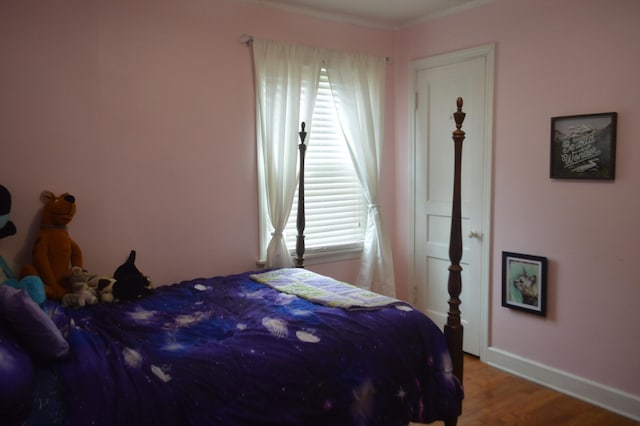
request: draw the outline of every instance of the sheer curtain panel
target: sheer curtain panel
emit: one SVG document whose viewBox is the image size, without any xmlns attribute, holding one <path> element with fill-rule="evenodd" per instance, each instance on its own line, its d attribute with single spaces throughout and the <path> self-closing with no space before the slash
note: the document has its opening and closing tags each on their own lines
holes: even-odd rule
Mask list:
<svg viewBox="0 0 640 426">
<path fill-rule="evenodd" d="M 297 175 L 296 165 L 299 139 L 297 131 L 302 121 L 306 121 L 310 128 L 322 60 L 318 49 L 269 41 L 254 40 L 253 45 L 254 68 L 255 74 L 258 177 L 260 189 L 259 208 L 266 213 L 259 216 L 269 219 L 269 223 L 261 223 L 260 259 L 266 259 L 266 267 L 291 267 L 293 262 L 283 237 L 283 231 L 289 216 L 296 187 Z"/>
<path fill-rule="evenodd" d="M 378 203 L 378 191 L 383 140 L 385 70 L 386 62 L 385 58 L 361 54 L 353 54 L 341 52 L 331 52 L 326 66 L 339 119 L 361 184 L 369 204 L 367 225 L 359 274 L 356 285 L 390 296 L 395 296 L 395 284 L 391 246 L 384 229 Z"/>
</svg>

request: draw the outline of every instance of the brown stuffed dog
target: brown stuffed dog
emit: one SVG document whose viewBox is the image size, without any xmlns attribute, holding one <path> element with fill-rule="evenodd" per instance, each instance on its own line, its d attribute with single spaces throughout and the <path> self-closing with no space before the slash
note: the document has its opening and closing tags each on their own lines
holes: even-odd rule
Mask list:
<svg viewBox="0 0 640 426">
<path fill-rule="evenodd" d="M 76 212 L 75 196 L 65 193 L 57 197 L 51 191 L 43 191 L 42 198 L 45 203 L 42 214 L 40 231 L 32 252 L 32 265 L 27 265 L 22 269 L 21 276 L 36 275 L 42 279 L 48 297 L 60 300 L 62 296 L 70 291 L 66 284 L 66 278 L 72 266 L 83 267 L 83 261 L 81 249 L 76 242 L 72 240 L 67 231 L 66 225 L 73 219 Z"/>
</svg>

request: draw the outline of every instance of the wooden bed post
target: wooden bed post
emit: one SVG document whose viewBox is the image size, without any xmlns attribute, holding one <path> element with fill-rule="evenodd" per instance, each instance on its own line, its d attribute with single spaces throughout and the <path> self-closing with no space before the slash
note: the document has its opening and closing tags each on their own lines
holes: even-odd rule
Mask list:
<svg viewBox="0 0 640 426">
<path fill-rule="evenodd" d="M 301 126 L 301 131 L 299 132 L 300 142 L 298 147 L 300 152 L 299 170 L 298 193 L 297 224 L 296 251 L 295 266 L 298 268 L 304 268 L 304 259 L 305 245 L 304 240 L 305 218 L 304 181 L 304 171 L 306 147 L 305 142 L 307 133 L 305 129 L 306 124 L 302 121 Z"/>
<path fill-rule="evenodd" d="M 461 213 L 461 174 L 462 146 L 466 134 L 461 129 L 466 114 L 462 111 L 463 99 L 459 97 L 457 101 L 457 110 L 454 114 L 456 129 L 453 134 L 455 154 L 454 165 L 454 181 L 449 254 L 451 264 L 449 268 L 448 288 L 449 296 L 449 308 L 447 322 L 444 327 L 444 331 L 451 354 L 454 375 L 462 382 L 463 378 L 463 327 L 461 323 L 461 314 L 459 308 L 461 302 L 459 298 L 462 286 L 460 261 L 462 256 Z"/>
</svg>

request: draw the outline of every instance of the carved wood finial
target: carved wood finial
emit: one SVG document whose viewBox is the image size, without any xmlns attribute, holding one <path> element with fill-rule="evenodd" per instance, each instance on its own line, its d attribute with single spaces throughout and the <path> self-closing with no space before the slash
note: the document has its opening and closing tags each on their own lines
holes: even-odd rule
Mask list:
<svg viewBox="0 0 640 426">
<path fill-rule="evenodd" d="M 303 122 L 301 124 L 301 130 L 299 133 L 301 144 L 304 144 L 306 139 L 307 133 L 305 130 L 306 124 L 307 123 Z"/>
<path fill-rule="evenodd" d="M 460 96 L 457 99 L 457 110 L 454 114 L 454 118 L 456 123 L 456 128 L 461 131 L 462 124 L 465 118 L 466 114 L 466 113 L 462 112 L 463 100 Z M 464 131 L 463 134 L 464 136 Z"/>
</svg>

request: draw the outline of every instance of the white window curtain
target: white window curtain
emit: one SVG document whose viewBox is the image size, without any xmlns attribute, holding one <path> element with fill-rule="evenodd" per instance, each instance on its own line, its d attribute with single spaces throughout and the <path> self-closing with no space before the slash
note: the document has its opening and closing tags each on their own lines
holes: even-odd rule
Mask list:
<svg viewBox="0 0 640 426">
<path fill-rule="evenodd" d="M 378 203 L 378 191 L 383 140 L 384 93 L 385 83 L 385 58 L 361 54 L 352 54 L 341 52 L 330 52 L 326 67 L 339 118 L 359 180 L 369 204 L 367 226 L 359 275 L 356 282 L 357 285 L 385 295 L 395 296 L 395 283 L 390 242 L 385 233 Z"/>
<path fill-rule="evenodd" d="M 319 50 L 307 47 L 292 45 L 269 41 L 254 40 L 253 48 L 256 94 L 257 139 L 258 149 L 257 156 L 260 191 L 259 208 L 266 213 L 259 216 L 269 218 L 270 224 L 262 223 L 260 227 L 262 234 L 261 241 L 270 241 L 264 253 L 264 244 L 260 243 L 260 259 L 266 259 L 266 267 L 289 267 L 294 265 L 282 234 L 290 213 L 296 187 L 297 175 L 296 167 L 299 138 L 297 131 L 302 120 L 310 127 L 322 60 Z M 265 235 L 272 228 L 271 236 Z"/>
</svg>

